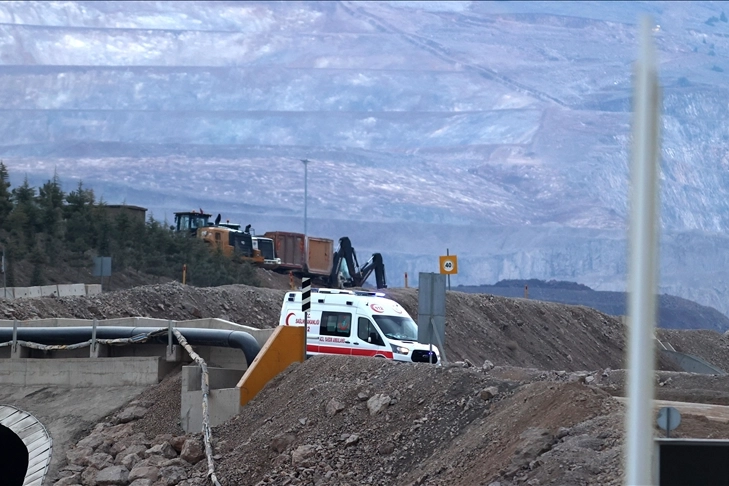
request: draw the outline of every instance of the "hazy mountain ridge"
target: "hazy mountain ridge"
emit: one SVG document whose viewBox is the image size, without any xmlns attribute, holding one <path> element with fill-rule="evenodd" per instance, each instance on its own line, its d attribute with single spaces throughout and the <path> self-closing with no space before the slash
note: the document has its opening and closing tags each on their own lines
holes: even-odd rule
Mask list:
<svg viewBox="0 0 729 486">
<path fill-rule="evenodd" d="M 594 291 L 589 288 L 579 289 L 577 285 L 568 286 L 566 281 L 555 285 L 540 285 L 546 282 L 520 281 L 514 280 L 509 286 L 499 282 L 493 285 L 459 286 L 454 290 L 470 293 L 483 293 L 509 297 L 522 298 L 590 307 L 615 316 L 627 316 L 627 295 L 623 292 Z M 658 295 L 657 326 L 667 329 L 709 329 L 721 332 L 729 331 L 729 318 L 714 308 L 703 306 L 692 301 L 671 295 Z"/>
<path fill-rule="evenodd" d="M 378 2 L 178 2 L 3 2 L 0 7 L 0 152 L 16 183 L 26 174 L 37 184 L 58 170 L 70 186 L 81 178 L 107 201 L 144 205 L 159 219 L 175 211 L 203 206 L 265 230 L 303 230 L 303 167 L 298 159 L 309 158 L 309 229 L 332 239 L 349 234 L 360 253 L 383 252 L 392 284 L 402 282 L 404 272 L 431 271 L 446 246 L 463 258 L 458 279 L 471 283 L 513 278 L 571 279 L 605 290 L 624 289 L 632 60 L 637 52 L 636 22 L 641 12 L 654 14 L 664 90 L 662 289 L 728 311 L 723 299 L 729 284 L 719 270 L 729 258 L 724 236 L 729 226 L 727 73 L 729 69 L 729 22 L 707 20 L 722 15 L 722 3 L 624 2 Z M 424 243 L 437 233 L 437 246 Z"/>
</svg>

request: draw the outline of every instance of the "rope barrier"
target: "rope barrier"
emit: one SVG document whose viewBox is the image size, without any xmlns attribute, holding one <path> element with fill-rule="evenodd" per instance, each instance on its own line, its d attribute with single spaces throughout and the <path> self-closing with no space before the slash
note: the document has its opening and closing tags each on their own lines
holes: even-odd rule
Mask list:
<svg viewBox="0 0 729 486">
<path fill-rule="evenodd" d="M 209 423 L 208 398 L 209 392 L 209 377 L 206 363 L 192 348 L 181 333 L 176 329 L 172 329 L 180 345 L 183 346 L 190 356 L 201 368 L 201 385 L 203 398 L 202 409 L 202 429 L 206 456 L 208 464 L 208 477 L 215 486 L 221 486 L 215 474 L 212 454 L 211 433 Z"/>
<path fill-rule="evenodd" d="M 145 342 L 154 337 L 167 333 L 167 329 L 156 329 L 146 334 L 138 334 L 128 338 L 104 339 L 96 338 L 96 343 L 110 345 L 140 344 Z M 29 341 L 19 340 L 16 341 L 17 345 L 29 348 L 48 351 L 53 350 L 71 350 L 91 346 L 93 340 L 90 339 L 86 341 L 67 345 L 46 345 Z M 13 346 L 13 341 L 0 343 L 0 347 Z"/>
</svg>

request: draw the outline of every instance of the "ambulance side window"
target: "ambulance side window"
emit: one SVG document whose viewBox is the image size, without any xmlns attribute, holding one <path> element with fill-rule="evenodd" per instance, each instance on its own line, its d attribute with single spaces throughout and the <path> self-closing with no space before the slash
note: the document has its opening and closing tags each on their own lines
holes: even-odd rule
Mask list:
<svg viewBox="0 0 729 486">
<path fill-rule="evenodd" d="M 358 318 L 358 338 L 365 342 L 369 342 L 374 345 L 385 346 L 379 334 L 374 326 L 369 319 L 362 317 Z"/>
<path fill-rule="evenodd" d="M 352 314 L 347 313 L 323 311 L 322 314 L 320 326 L 320 335 L 336 336 L 341 337 L 349 337 L 351 333 Z"/>
</svg>

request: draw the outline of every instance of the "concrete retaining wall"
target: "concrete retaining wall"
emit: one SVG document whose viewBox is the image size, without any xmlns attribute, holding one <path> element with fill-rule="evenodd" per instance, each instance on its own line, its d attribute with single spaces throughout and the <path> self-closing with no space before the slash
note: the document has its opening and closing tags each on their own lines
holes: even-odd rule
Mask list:
<svg viewBox="0 0 729 486">
<path fill-rule="evenodd" d="M 68 318 L 48 318 L 44 319 L 36 319 L 24 321 L 18 321 L 18 327 L 78 327 L 91 326 L 94 322 L 91 320 Z M 13 327 L 14 321 L 12 320 L 0 320 L 0 327 Z"/>
<path fill-rule="evenodd" d="M 58 289 L 58 297 L 75 296 L 82 296 L 87 295 L 86 286 L 83 284 L 71 284 L 67 285 L 57 285 Z"/>
<path fill-rule="evenodd" d="M 198 355 L 204 359 L 209 366 L 233 369 L 241 371 L 241 375 L 248 367 L 244 353 L 240 349 L 223 347 L 199 346 L 192 346 Z"/>
<path fill-rule="evenodd" d="M 101 293 L 102 289 L 100 284 L 59 284 L 57 285 L 51 285 L 31 287 L 9 287 L 0 289 L 0 298 L 12 299 L 17 298 L 58 297 L 93 295 Z"/>
<path fill-rule="evenodd" d="M 243 372 L 238 370 L 208 367 L 210 393 L 209 398 L 210 427 L 221 424 L 239 413 L 239 391 L 235 387 Z M 202 373 L 198 365 L 193 366 L 184 366 L 182 371 L 181 408 L 181 427 L 188 433 L 196 433 L 202 430 L 202 402 L 201 379 Z"/>
<path fill-rule="evenodd" d="M 13 293 L 15 298 L 36 298 L 42 296 L 41 289 L 40 287 L 15 287 Z"/>
<path fill-rule="evenodd" d="M 660 350 L 662 354 L 667 356 L 675 362 L 683 371 L 693 373 L 715 375 L 725 375 L 726 373 L 722 370 L 696 356 L 669 350 Z"/>
<path fill-rule="evenodd" d="M 52 297 L 50 296 L 58 297 L 58 285 L 47 285 L 45 286 L 41 286 L 40 288 L 41 296 L 44 297 Z"/>
<path fill-rule="evenodd" d="M 242 377 L 239 369 L 208 368 L 210 389 L 209 400 L 210 425 L 215 426 L 223 423 L 240 412 L 240 408 L 253 398 L 270 380 L 294 362 L 301 362 L 305 359 L 304 346 L 306 337 L 303 326 L 280 326 L 275 329 L 271 338 Z M 202 425 L 202 409 L 201 372 L 198 366 L 184 366 L 182 374 L 181 424 L 186 433 L 200 432 Z M 204 348 L 199 354 L 207 361 L 203 354 Z M 220 359 L 216 351 L 215 359 Z"/>
<path fill-rule="evenodd" d="M 97 358 L 43 359 L 12 359 L 0 360 L 0 383 L 11 385 L 30 386 L 46 386 L 89 387 L 128 386 L 149 385 L 158 383 L 176 364 L 165 362 L 163 358 L 155 357 L 131 357 L 129 358 Z"/>
<path fill-rule="evenodd" d="M 102 288 L 101 284 L 85 284 L 85 288 L 86 294 L 87 296 L 92 295 L 99 294 L 102 292 Z"/>
<path fill-rule="evenodd" d="M 239 391 L 235 388 L 226 388 L 228 389 L 211 390 L 208 396 L 208 400 L 210 420 L 210 426 L 213 427 L 222 424 L 239 413 L 240 407 L 238 403 Z M 182 403 L 181 408 L 181 426 L 186 433 L 198 433 L 202 431 L 202 391 L 195 391 L 191 392 L 183 392 L 181 399 Z"/>
</svg>

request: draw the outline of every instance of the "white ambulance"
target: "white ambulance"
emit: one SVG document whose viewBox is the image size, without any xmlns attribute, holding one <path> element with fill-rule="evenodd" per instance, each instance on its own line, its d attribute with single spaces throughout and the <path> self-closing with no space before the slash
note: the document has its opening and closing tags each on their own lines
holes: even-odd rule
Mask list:
<svg viewBox="0 0 729 486">
<path fill-rule="evenodd" d="M 380 357 L 409 362 L 439 362 L 439 350 L 434 346 L 431 354 L 429 345 L 417 343 L 418 326 L 404 309 L 396 302 L 385 297 L 383 293 L 332 289 L 311 289 L 311 303 L 307 326 L 307 354 L 332 354 Z M 301 309 L 302 291 L 291 291 L 286 293 L 282 306 L 279 325 L 304 325 L 304 314 Z"/>
</svg>

